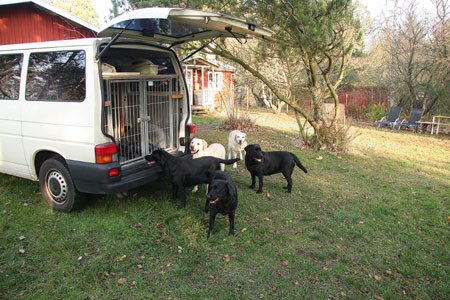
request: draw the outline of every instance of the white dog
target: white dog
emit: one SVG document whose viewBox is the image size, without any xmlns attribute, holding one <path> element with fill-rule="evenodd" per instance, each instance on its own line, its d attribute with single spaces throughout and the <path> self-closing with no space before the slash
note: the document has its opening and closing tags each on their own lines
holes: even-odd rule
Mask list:
<svg viewBox="0 0 450 300">
<path fill-rule="evenodd" d="M 239 153 L 239 157 L 241 161 L 243 158 L 243 153 L 242 155 L 243 152 L 245 157 L 245 151 L 244 149 L 247 145 L 246 134 L 238 130 L 234 130 L 230 132 L 228 142 L 228 151 L 229 155 L 228 158 L 231 159 L 231 155 L 233 154 L 233 158 L 234 158 L 238 157 L 236 153 Z M 233 163 L 233 168 L 237 168 L 237 163 Z"/>
<path fill-rule="evenodd" d="M 218 143 L 214 143 L 208 146 L 207 142 L 205 140 L 197 138 L 193 138 L 190 143 L 189 148 L 194 159 L 197 158 L 207 156 L 211 156 L 223 159 L 226 159 L 226 151 L 224 146 Z M 225 165 L 220 163 L 220 170 L 223 171 L 225 170 Z M 196 192 L 198 190 L 198 186 L 194 186 L 192 192 Z"/>
</svg>

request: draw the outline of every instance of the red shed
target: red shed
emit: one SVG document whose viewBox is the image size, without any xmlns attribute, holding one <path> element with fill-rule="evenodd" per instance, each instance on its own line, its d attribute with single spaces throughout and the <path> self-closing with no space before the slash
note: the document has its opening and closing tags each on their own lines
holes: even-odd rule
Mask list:
<svg viewBox="0 0 450 300">
<path fill-rule="evenodd" d="M 214 55 L 209 54 L 207 58 L 196 56 L 184 62 L 185 71 L 191 102 L 194 106 L 206 107 L 212 109 L 223 106 L 224 102 L 231 103 L 233 102 L 234 94 L 233 95 L 234 87 L 235 68 L 227 65 L 222 62 L 217 61 Z"/>
<path fill-rule="evenodd" d="M 365 86 L 363 87 L 355 87 L 351 88 L 343 87 L 338 90 L 339 102 L 348 106 L 356 106 L 360 108 L 366 107 L 372 103 L 384 103 L 389 108 L 388 97 L 388 91 L 381 87 Z"/>
<path fill-rule="evenodd" d="M 96 37 L 98 29 L 96 26 L 69 13 L 60 8 L 54 6 L 41 0 L 34 0 L 30 1 L 0 1 L 0 44 L 11 44 L 61 40 Z"/>
</svg>

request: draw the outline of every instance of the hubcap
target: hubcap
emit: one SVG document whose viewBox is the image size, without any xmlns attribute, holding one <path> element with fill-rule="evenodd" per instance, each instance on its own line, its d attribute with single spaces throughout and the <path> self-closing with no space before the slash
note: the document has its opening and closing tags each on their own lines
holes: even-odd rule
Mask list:
<svg viewBox="0 0 450 300">
<path fill-rule="evenodd" d="M 49 192 L 53 200 L 54 201 L 58 203 L 63 203 L 66 199 L 68 190 L 67 189 L 67 185 L 65 179 L 59 172 L 55 171 L 51 171 L 48 175 L 47 180 L 47 184 Z"/>
</svg>

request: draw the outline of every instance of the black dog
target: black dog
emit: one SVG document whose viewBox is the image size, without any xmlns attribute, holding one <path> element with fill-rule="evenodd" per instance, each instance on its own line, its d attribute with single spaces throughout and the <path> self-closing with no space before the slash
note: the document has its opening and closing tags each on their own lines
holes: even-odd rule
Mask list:
<svg viewBox="0 0 450 300">
<path fill-rule="evenodd" d="M 234 221 L 235 213 L 238 203 L 238 196 L 236 187 L 230 176 L 226 173 L 221 171 L 216 171 L 211 182 L 206 199 L 205 211 L 207 211 L 209 205 L 209 227 L 207 237 L 209 238 L 213 231 L 216 214 L 219 213 L 229 216 L 229 221 L 230 225 L 229 234 L 234 236 Z"/>
<path fill-rule="evenodd" d="M 245 164 L 252 177 L 252 183 L 250 187 L 251 189 L 255 188 L 255 177 L 259 176 L 259 188 L 257 193 L 262 193 L 263 189 L 263 175 L 270 175 L 278 173 L 282 173 L 287 181 L 287 186 L 282 188 L 286 188 L 288 193 L 291 193 L 292 187 L 292 179 L 291 177 L 295 164 L 307 174 L 307 171 L 295 154 L 285 151 L 281 151 L 263 152 L 259 144 L 252 144 L 245 147 L 246 154 L 245 157 Z"/>
<path fill-rule="evenodd" d="M 219 169 L 219 164 L 222 163 L 229 165 L 240 160 L 238 159 L 225 160 L 209 156 L 193 159 L 187 159 L 176 157 L 163 150 L 156 150 L 151 154 L 144 157 L 151 164 L 155 163 L 163 168 L 166 175 L 170 178 L 173 189 L 173 199 L 176 200 L 178 192 L 180 195 L 182 208 L 186 207 L 185 187 L 198 185 L 199 184 L 210 184 L 212 180 L 215 171 Z"/>
</svg>

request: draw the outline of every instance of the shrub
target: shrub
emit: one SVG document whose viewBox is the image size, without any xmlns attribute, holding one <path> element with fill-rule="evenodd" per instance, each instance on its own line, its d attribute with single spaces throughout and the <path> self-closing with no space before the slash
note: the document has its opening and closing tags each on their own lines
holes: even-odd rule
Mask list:
<svg viewBox="0 0 450 300">
<path fill-rule="evenodd" d="M 388 110 L 384 103 L 373 103 L 369 106 L 369 110 L 367 113 L 367 117 L 369 121 L 374 122 L 380 120 L 383 116 L 387 116 L 388 114 Z"/>
<path fill-rule="evenodd" d="M 338 152 L 346 152 L 348 149 L 351 142 L 358 135 L 350 135 L 349 130 L 353 119 L 349 118 L 346 125 L 336 123 L 331 126 L 326 126 L 325 121 L 321 126 L 314 135 L 309 138 L 307 144 L 316 150 L 326 150 Z"/>
<path fill-rule="evenodd" d="M 248 111 L 242 111 L 236 106 L 229 104 L 223 106 L 225 110 L 227 117 L 225 121 L 220 127 L 220 129 L 227 130 L 233 130 L 250 131 L 256 127 L 254 120 L 252 120 Z"/>
</svg>

